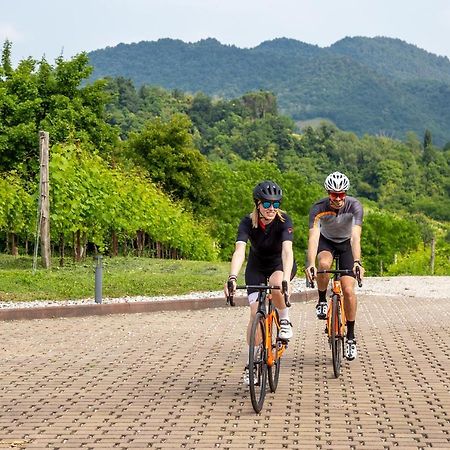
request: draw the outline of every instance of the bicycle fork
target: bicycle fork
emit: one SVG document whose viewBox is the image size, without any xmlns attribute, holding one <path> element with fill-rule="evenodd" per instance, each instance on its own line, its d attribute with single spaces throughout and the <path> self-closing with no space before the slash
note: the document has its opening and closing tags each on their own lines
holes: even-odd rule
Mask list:
<svg viewBox="0 0 450 450">
<path fill-rule="evenodd" d="M 333 288 L 333 293 L 327 309 L 327 319 L 326 317 L 327 325 L 327 330 L 328 336 L 331 340 L 332 328 L 332 313 L 333 309 L 332 305 L 334 296 L 337 295 L 339 300 L 337 305 L 340 312 L 340 321 L 336 316 L 335 325 L 335 335 L 343 338 L 345 335 L 345 330 L 346 322 L 345 311 L 343 303 L 343 295 L 336 292 L 335 293 Z"/>
</svg>

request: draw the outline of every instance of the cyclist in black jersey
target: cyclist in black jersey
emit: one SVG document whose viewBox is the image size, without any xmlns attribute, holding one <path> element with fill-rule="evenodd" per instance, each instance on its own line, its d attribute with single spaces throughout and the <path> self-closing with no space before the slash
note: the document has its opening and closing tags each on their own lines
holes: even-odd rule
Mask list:
<svg viewBox="0 0 450 450">
<path fill-rule="evenodd" d="M 245 273 L 245 284 L 250 285 L 266 284 L 266 280 L 269 279 L 269 284 L 281 286 L 284 279 L 288 282 L 290 295 L 290 282 L 296 272 L 296 265 L 293 254 L 293 225 L 290 217 L 280 209 L 282 198 L 282 190 L 275 182 L 268 180 L 260 183 L 253 189 L 254 208 L 253 212 L 242 219 L 239 225 L 235 247 L 231 262 L 229 280 L 233 281 L 233 286 L 235 290 L 237 277 L 244 262 L 247 242 L 250 241 L 250 248 Z M 287 340 L 292 337 L 292 325 L 289 318 L 289 311 L 285 305 L 283 292 L 275 289 L 272 293 L 273 302 L 278 310 L 280 319 L 280 338 Z M 249 335 L 253 319 L 257 311 L 257 302 L 258 292 L 252 288 L 247 291 L 250 308 L 250 316 L 247 331 L 247 342 L 249 342 Z M 243 379 L 248 383 L 248 367 Z M 225 295 L 228 296 L 227 282 L 225 284 Z"/>
<path fill-rule="evenodd" d="M 332 264 L 334 255 L 339 255 L 339 261 L 340 269 L 349 269 L 354 271 L 359 266 L 361 278 L 365 275 L 361 262 L 361 235 L 363 216 L 363 208 L 361 204 L 355 197 L 346 196 L 350 185 L 348 178 L 340 172 L 334 172 L 326 178 L 324 185 L 328 193 L 328 197 L 322 199 L 315 203 L 310 210 L 309 227 L 309 234 L 306 275 L 311 280 L 317 278 L 317 284 L 319 295 L 319 300 L 316 306 L 316 314 L 319 319 L 326 319 L 327 308 L 326 297 L 326 292 L 329 280 L 329 274 L 318 274 L 315 262 L 317 256 L 319 270 L 329 270 Z M 355 275 L 343 275 L 341 279 L 347 319 L 347 331 L 345 351 L 347 360 L 353 360 L 357 355 L 356 342 L 354 330 L 357 306 L 357 301 L 355 293 Z"/>
</svg>

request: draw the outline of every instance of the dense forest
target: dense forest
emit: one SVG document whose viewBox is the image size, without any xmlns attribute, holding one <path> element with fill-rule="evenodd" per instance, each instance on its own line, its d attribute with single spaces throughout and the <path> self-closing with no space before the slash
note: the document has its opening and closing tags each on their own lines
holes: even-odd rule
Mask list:
<svg viewBox="0 0 450 450">
<path fill-rule="evenodd" d="M 318 119 L 326 119 L 342 130 L 353 131 L 360 137 L 366 134 L 382 135 L 404 140 L 409 130 L 422 137 L 426 129 L 430 130 L 436 144 L 442 146 L 450 141 L 450 61 L 445 57 L 439 57 L 398 39 L 354 37 L 344 39 L 324 48 L 285 38 L 264 42 L 254 48 L 244 49 L 222 44 L 214 39 L 202 40 L 196 43 L 186 43 L 178 40 L 164 39 L 154 42 L 141 42 L 134 44 L 121 44 L 89 53 L 90 64 L 95 68 L 91 79 L 121 76 L 132 80 L 136 86 L 153 85 L 194 93 L 202 92 L 210 96 L 231 100 L 251 91 L 264 90 L 276 94 L 281 113 L 289 116 L 302 126 Z"/>
<path fill-rule="evenodd" d="M 251 190 L 256 183 L 267 178 L 275 179 L 284 189 L 283 208 L 292 216 L 295 226 L 295 255 L 303 265 L 308 229 L 308 212 L 312 203 L 324 195 L 323 180 L 330 171 L 344 171 L 352 181 L 350 193 L 363 201 L 366 212 L 363 231 L 364 262 L 370 274 L 393 273 L 450 273 L 450 169 L 450 146 L 435 146 L 430 129 L 419 136 L 410 131 L 403 140 L 365 134 L 362 138 L 327 122 L 300 130 L 293 119 L 280 113 L 277 96 L 271 91 L 250 91 L 233 98 L 214 98 L 204 93 L 191 94 L 178 89 L 169 90 L 152 85 L 138 85 L 125 77 L 108 77 L 92 81 L 88 54 L 81 54 L 69 60 L 58 58 L 53 66 L 46 61 L 22 60 L 15 69 L 11 64 L 11 43 L 6 41 L 3 48 L 0 71 L 0 234 L 5 250 L 14 254 L 31 253 L 35 237 L 38 188 L 38 130 L 50 132 L 51 148 L 50 179 L 52 251 L 60 255 L 62 265 L 67 254 L 79 260 L 95 252 L 112 255 L 132 253 L 141 256 L 213 260 L 230 258 L 239 219 L 252 210 Z M 436 249 L 433 262 L 429 261 L 432 247 Z"/>
</svg>

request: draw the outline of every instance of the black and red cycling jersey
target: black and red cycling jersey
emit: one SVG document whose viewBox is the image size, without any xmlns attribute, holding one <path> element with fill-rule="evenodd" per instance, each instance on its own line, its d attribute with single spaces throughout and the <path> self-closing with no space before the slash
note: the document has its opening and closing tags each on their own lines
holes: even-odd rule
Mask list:
<svg viewBox="0 0 450 450">
<path fill-rule="evenodd" d="M 239 226 L 236 242 L 243 242 L 247 243 L 249 240 L 251 245 L 249 255 L 249 260 L 254 259 L 262 264 L 267 263 L 271 264 L 277 260 L 281 261 L 282 243 L 285 241 L 293 241 L 293 226 L 291 218 L 286 214 L 282 212 L 283 223 L 277 215 L 273 221 L 265 226 L 260 220 L 257 228 L 253 228 L 251 216 L 247 216 L 242 219 Z"/>
<path fill-rule="evenodd" d="M 247 216 L 242 219 L 239 226 L 236 242 L 242 242 L 246 243 L 250 240 L 250 249 L 245 274 L 246 284 L 254 285 L 265 284 L 267 278 L 274 272 L 279 270 L 283 271 L 282 256 L 281 258 L 283 241 L 293 241 L 293 226 L 291 218 L 286 214 L 282 212 L 283 222 L 277 215 L 273 221 L 266 225 L 259 221 L 258 228 L 253 228 L 251 216 Z M 291 279 L 295 276 L 296 268 L 295 260 L 292 268 Z M 248 289 L 249 293 L 255 291 L 254 289 Z"/>
</svg>

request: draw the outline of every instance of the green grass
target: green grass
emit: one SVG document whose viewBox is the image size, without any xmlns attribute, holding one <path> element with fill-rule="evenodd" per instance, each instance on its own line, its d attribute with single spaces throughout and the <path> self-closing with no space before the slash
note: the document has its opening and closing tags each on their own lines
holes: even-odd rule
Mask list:
<svg viewBox="0 0 450 450">
<path fill-rule="evenodd" d="M 112 258 L 104 257 L 103 262 L 103 297 L 174 295 L 198 291 L 214 291 L 221 290 L 228 274 L 229 263 L 223 262 L 215 263 L 195 261 L 173 260 L 164 260 L 147 258 L 123 257 Z M 48 270 L 39 267 L 33 274 L 31 257 L 15 257 L 8 255 L 0 255 L 0 301 L 56 300 L 79 299 L 94 297 L 95 287 L 95 261 L 91 258 L 77 264 L 67 259 L 65 267 L 58 267 L 58 260 L 54 259 L 52 268 Z"/>
</svg>

